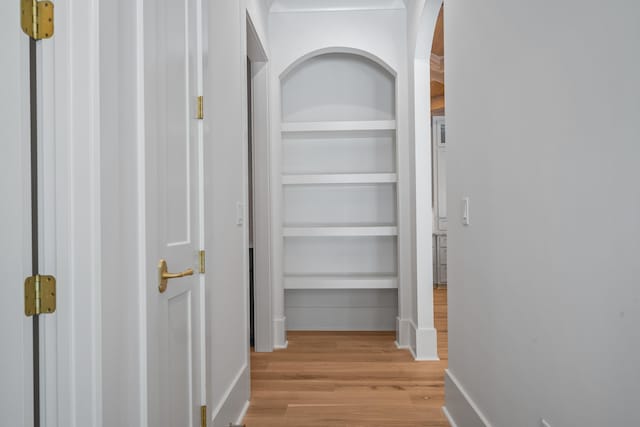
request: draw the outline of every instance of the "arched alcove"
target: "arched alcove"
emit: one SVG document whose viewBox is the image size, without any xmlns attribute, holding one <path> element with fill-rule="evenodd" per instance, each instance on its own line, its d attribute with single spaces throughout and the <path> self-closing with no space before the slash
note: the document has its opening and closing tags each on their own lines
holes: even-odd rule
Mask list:
<svg viewBox="0 0 640 427">
<path fill-rule="evenodd" d="M 374 56 L 360 51 L 339 49 L 314 51 L 295 61 L 280 76 L 281 98 L 283 281 L 287 330 L 395 330 L 398 311 L 398 264 L 396 128 L 396 77 L 394 71 Z"/>
<path fill-rule="evenodd" d="M 345 52 L 332 52 L 319 54 L 299 62 L 281 78 L 282 92 L 282 118 L 284 122 L 356 120 L 392 120 L 395 116 L 395 78 L 389 71 L 373 60 L 361 55 Z"/>
</svg>

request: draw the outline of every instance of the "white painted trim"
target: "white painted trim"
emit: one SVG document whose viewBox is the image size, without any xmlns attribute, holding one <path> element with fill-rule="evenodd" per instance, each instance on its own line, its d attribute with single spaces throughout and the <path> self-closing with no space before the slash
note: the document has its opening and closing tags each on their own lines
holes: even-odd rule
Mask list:
<svg viewBox="0 0 640 427">
<path fill-rule="evenodd" d="M 286 317 L 282 317 L 278 318 L 273 318 L 273 324 L 274 332 L 273 330 L 274 344 L 274 349 L 283 349 L 287 348 L 288 344 L 286 337 Z"/>
<path fill-rule="evenodd" d="M 298 175 L 290 174 L 282 176 L 282 185 L 289 185 L 322 184 L 350 184 L 373 183 L 396 183 L 398 180 L 398 175 L 394 173 L 377 173 L 373 174 L 361 173 L 356 173 L 354 174 L 322 174 L 306 175 L 300 174 Z"/>
<path fill-rule="evenodd" d="M 319 275 L 315 276 L 311 275 L 285 275 L 284 280 L 284 285 L 285 289 L 393 289 L 398 287 L 397 276 L 376 275 L 356 276 L 323 276 Z"/>
<path fill-rule="evenodd" d="M 428 81 L 433 35 L 442 0 L 422 0 L 422 6 L 416 9 L 420 14 L 417 38 L 414 52 L 409 52 L 408 65 L 413 68 L 413 93 L 408 97 L 413 104 L 412 128 L 413 138 L 412 168 L 414 172 L 413 181 L 414 192 L 411 196 L 415 212 L 415 250 L 413 262 L 415 270 L 415 312 L 412 319 L 415 333 L 412 337 L 415 354 L 419 357 L 437 357 L 436 340 L 427 337 L 433 332 L 421 332 L 433 330 L 433 291 L 432 250 L 433 214 L 431 205 L 432 195 L 431 178 L 432 174 L 431 155 L 431 123 L 430 86 Z M 429 260 L 426 262 L 419 262 L 419 260 Z"/>
<path fill-rule="evenodd" d="M 442 406 L 442 411 L 450 425 L 450 427 L 459 427 L 453 419 L 446 407 L 445 405 L 443 408 Z"/>
<path fill-rule="evenodd" d="M 284 350 L 288 348 L 288 341 L 289 340 L 285 341 L 283 345 L 274 345 L 274 349 L 277 350 Z"/>
<path fill-rule="evenodd" d="M 405 319 L 398 317 L 396 319 L 396 346 L 399 348 L 406 349 L 410 348 L 409 334 L 410 326 L 410 319 Z"/>
<path fill-rule="evenodd" d="M 47 274 L 55 274 L 62 291 L 58 292 L 58 310 L 56 314 L 42 318 L 42 344 L 43 382 L 42 417 L 44 426 L 55 426 L 102 425 L 101 248 L 100 205 L 101 193 L 100 170 L 100 120 L 99 1 L 76 2 L 61 0 L 59 7 L 57 33 L 53 40 L 39 46 L 41 66 L 49 72 L 41 74 L 41 88 L 45 90 L 48 98 L 42 106 L 41 136 L 48 146 L 42 153 L 41 163 L 53 181 L 42 187 L 47 204 L 46 216 L 54 217 L 55 221 L 47 220 L 41 228 L 46 243 L 41 252 L 42 268 L 47 268 Z"/>
<path fill-rule="evenodd" d="M 216 407 L 212 410 L 209 416 L 214 426 L 223 426 L 233 422 L 241 416 L 247 405 L 247 401 L 242 399 L 242 407 L 238 409 L 237 403 L 241 396 L 245 395 L 249 396 L 250 376 L 250 371 L 249 364 L 245 363 L 238 372 L 224 394 L 223 397 Z"/>
<path fill-rule="evenodd" d="M 375 120 L 373 121 L 332 121 L 310 122 L 282 122 L 281 129 L 283 133 L 296 132 L 328 132 L 351 131 L 364 131 L 387 130 L 396 130 L 396 120 Z"/>
<path fill-rule="evenodd" d="M 492 427 L 492 425 L 473 400 L 452 372 L 446 368 L 445 375 L 446 406 L 442 409 L 447 417 L 451 422 L 452 426 L 463 425 L 466 427 Z"/>
<path fill-rule="evenodd" d="M 148 371 L 147 367 L 148 355 L 148 326 L 147 287 L 148 279 L 146 266 L 148 262 L 147 246 L 146 217 L 146 197 L 137 197 L 137 219 L 138 263 L 139 267 L 138 272 L 138 298 L 140 306 L 140 313 L 138 327 L 139 344 L 138 349 L 139 383 L 140 391 L 138 405 L 140 405 L 140 426 L 145 427 L 149 426 L 148 407 Z M 145 32 L 144 11 L 144 0 L 136 0 L 136 88 L 137 94 L 136 98 L 137 122 L 137 191 L 139 195 L 146 194 L 147 183 L 146 178 L 146 126 L 145 103 L 145 49 L 144 36 Z"/>
<path fill-rule="evenodd" d="M 365 226 L 343 227 L 332 227 L 327 226 L 323 227 L 283 227 L 283 237 L 306 236 L 316 237 L 323 236 L 397 236 L 398 232 L 397 227 L 393 226 L 375 226 L 369 227 Z"/>
<path fill-rule="evenodd" d="M 397 78 L 398 74 L 397 70 L 395 69 L 385 61 L 383 59 L 372 53 L 367 51 L 355 48 L 340 46 L 322 48 L 308 53 L 298 58 L 286 67 L 283 70 L 279 77 L 279 81 L 286 79 L 287 75 L 299 65 L 312 58 L 320 55 L 332 53 L 345 53 L 360 56 L 368 59 L 376 63 L 385 69 L 389 74 L 395 78 Z"/>
<path fill-rule="evenodd" d="M 206 267 L 205 274 L 200 274 L 199 300 L 200 326 L 199 340 L 200 344 L 199 348 L 200 356 L 198 371 L 200 375 L 200 405 L 207 405 L 207 384 L 209 380 L 207 373 L 207 358 L 206 285 Z M 205 189 L 205 180 L 204 141 L 205 133 L 203 120 L 199 120 L 197 124 L 198 158 L 198 237 L 200 250 L 205 250 L 206 234 L 206 219 L 205 204 L 206 200 Z M 203 5 L 203 0 L 195 0 L 195 18 L 196 32 L 195 30 L 196 44 L 196 90 L 199 95 L 204 95 L 204 50 L 205 40 L 204 25 L 205 15 Z"/>
<path fill-rule="evenodd" d="M 250 406 L 251 401 L 247 401 L 244 406 L 239 415 L 235 423 L 235 424 L 240 425 L 242 425 L 243 420 L 247 413 Z"/>
<path fill-rule="evenodd" d="M 284 241 L 282 237 L 283 211 L 282 201 L 283 197 L 282 172 L 282 135 L 279 125 L 281 121 L 281 81 L 272 67 L 270 74 L 269 97 L 270 133 L 271 192 L 271 250 L 272 262 L 271 266 L 272 278 L 272 316 L 271 323 L 273 330 L 273 348 L 283 348 L 286 344 L 286 334 L 284 318 L 285 313 L 284 304 L 283 263 Z"/>
<path fill-rule="evenodd" d="M 440 360 L 437 353 L 437 333 L 435 328 L 418 328 L 413 321 L 409 321 L 410 329 L 409 328 L 410 335 L 409 339 L 410 343 L 410 348 L 415 360 L 420 361 L 435 361 Z"/>
<path fill-rule="evenodd" d="M 270 95 L 269 78 L 270 66 L 265 48 L 265 43 L 261 39 L 247 10 L 247 55 L 252 63 L 251 77 L 252 93 L 252 105 L 248 106 L 248 111 L 252 118 L 252 130 L 253 214 L 253 232 L 254 302 L 254 347 L 257 352 L 273 352 L 273 329 L 270 322 L 273 317 L 272 242 L 271 216 L 272 212 L 271 148 L 270 125 Z"/>
<path fill-rule="evenodd" d="M 271 5 L 270 13 L 330 12 L 345 12 L 354 11 L 377 10 L 390 10 L 405 9 L 405 3 L 401 0 L 370 0 L 366 2 L 341 0 L 337 0 L 320 2 L 301 2 L 294 0 L 277 0 Z"/>
</svg>

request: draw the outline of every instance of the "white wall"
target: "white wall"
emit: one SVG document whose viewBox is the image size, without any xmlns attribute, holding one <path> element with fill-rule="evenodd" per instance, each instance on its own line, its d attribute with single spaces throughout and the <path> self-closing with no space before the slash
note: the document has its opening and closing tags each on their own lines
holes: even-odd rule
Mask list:
<svg viewBox="0 0 640 427">
<path fill-rule="evenodd" d="M 543 417 L 554 427 L 575 426 L 587 427 L 640 425 L 640 327 L 640 186 L 640 146 L 640 92 L 639 77 L 640 3 L 621 0 L 611 2 L 568 0 L 550 6 L 542 2 L 447 0 L 445 17 L 446 47 L 447 121 L 449 153 L 449 378 L 447 386 L 447 408 L 460 427 L 482 425 L 463 398 L 472 400 L 491 426 L 500 427 L 538 427 Z M 462 226 L 460 199 L 465 196 L 471 197 L 471 226 Z"/>
<path fill-rule="evenodd" d="M 208 2 L 208 49 L 206 53 L 205 90 L 205 246 L 207 253 L 207 370 L 210 375 L 207 379 L 207 397 L 210 415 L 216 427 L 238 422 L 249 398 L 248 271 L 248 239 L 247 220 L 240 227 L 236 224 L 238 203 L 242 204 L 245 218 L 247 214 L 247 116 L 246 93 L 246 25 L 247 11 L 246 2 Z M 265 8 L 257 2 L 248 2 L 251 19 L 267 51 Z"/>
</svg>

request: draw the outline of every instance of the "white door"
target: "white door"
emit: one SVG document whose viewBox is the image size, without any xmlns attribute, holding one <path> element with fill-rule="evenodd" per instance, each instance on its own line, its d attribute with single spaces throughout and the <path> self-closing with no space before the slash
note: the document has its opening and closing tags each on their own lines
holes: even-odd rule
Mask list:
<svg viewBox="0 0 640 427">
<path fill-rule="evenodd" d="M 202 303 L 204 299 L 203 277 L 199 272 L 199 254 L 202 240 L 200 188 L 202 184 L 200 163 L 201 155 L 202 123 L 196 117 L 196 101 L 201 84 L 201 51 L 196 20 L 200 15 L 197 0 L 156 0 L 145 2 L 144 28 L 145 74 L 145 136 L 147 264 L 147 296 L 149 425 L 168 427 L 200 426 L 200 408 L 204 401 L 204 371 L 203 312 Z M 165 290 L 161 284 L 159 266 L 162 260 L 166 261 L 167 272 L 185 276 L 167 279 Z"/>
<path fill-rule="evenodd" d="M 0 200 L 0 290 L 0 426 L 24 426 L 33 424 L 33 412 L 32 395 L 33 391 L 31 333 L 32 319 L 25 317 L 23 301 L 24 296 L 23 282 L 26 277 L 31 275 L 31 229 L 29 174 L 29 143 L 28 40 L 19 27 L 20 1 L 1 1 L 0 6 L 0 55 L 2 63 L 0 67 Z"/>
</svg>

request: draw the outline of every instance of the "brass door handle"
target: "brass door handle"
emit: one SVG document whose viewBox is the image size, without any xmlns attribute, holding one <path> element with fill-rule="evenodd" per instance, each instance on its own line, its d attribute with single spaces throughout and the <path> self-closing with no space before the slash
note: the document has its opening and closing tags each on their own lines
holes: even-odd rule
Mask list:
<svg viewBox="0 0 640 427">
<path fill-rule="evenodd" d="M 190 276 L 194 274 L 193 269 L 189 268 L 179 273 L 169 273 L 166 260 L 162 259 L 159 263 L 158 268 L 158 273 L 159 284 L 158 288 L 160 293 L 164 293 L 167 288 L 169 279 L 179 278 L 187 276 Z"/>
</svg>

